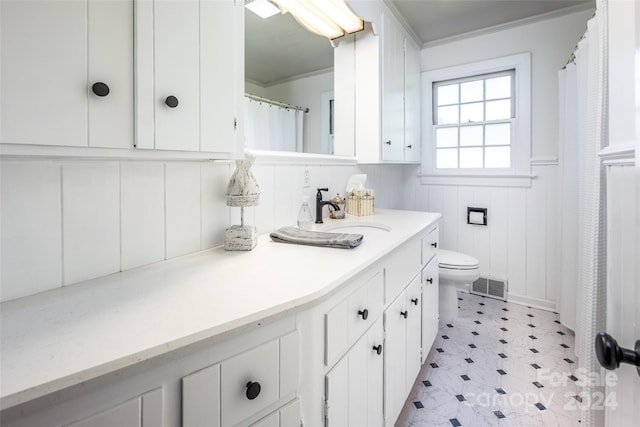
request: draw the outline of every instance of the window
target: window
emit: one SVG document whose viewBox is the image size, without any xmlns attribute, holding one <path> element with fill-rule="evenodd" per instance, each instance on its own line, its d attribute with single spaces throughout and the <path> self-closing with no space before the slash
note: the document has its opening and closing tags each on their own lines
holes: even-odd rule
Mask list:
<svg viewBox="0 0 640 427">
<path fill-rule="evenodd" d="M 513 177 L 529 176 L 530 170 L 530 84 L 529 53 L 438 70 L 423 73 L 423 102 L 425 114 L 423 120 L 425 127 L 423 135 L 423 177 L 470 177 L 474 176 Z"/>
</svg>

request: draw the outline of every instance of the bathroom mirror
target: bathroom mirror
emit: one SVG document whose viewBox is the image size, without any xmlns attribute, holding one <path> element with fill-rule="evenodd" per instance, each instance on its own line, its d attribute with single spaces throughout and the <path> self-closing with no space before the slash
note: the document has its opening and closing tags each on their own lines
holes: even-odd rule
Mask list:
<svg viewBox="0 0 640 427">
<path fill-rule="evenodd" d="M 251 97 L 245 96 L 245 130 L 248 146 L 258 150 L 281 151 L 293 151 L 318 154 L 333 154 L 332 112 L 334 83 L 333 76 L 334 51 L 328 39 L 312 33 L 304 28 L 289 14 L 277 14 L 264 19 L 245 8 L 245 93 Z M 285 108 L 279 104 L 294 106 L 301 109 Z"/>
</svg>

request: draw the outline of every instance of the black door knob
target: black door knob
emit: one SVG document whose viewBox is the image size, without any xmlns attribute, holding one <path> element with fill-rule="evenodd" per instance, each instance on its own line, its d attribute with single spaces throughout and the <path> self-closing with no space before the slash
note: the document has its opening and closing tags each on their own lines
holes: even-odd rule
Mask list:
<svg viewBox="0 0 640 427">
<path fill-rule="evenodd" d="M 365 320 L 368 318 L 368 309 L 363 309 L 365 310 L 360 310 L 358 311 L 358 315 L 362 316 L 362 319 Z"/>
<path fill-rule="evenodd" d="M 640 340 L 636 340 L 635 347 L 633 350 L 620 347 L 615 339 L 605 332 L 601 332 L 596 335 L 595 342 L 595 348 L 597 357 L 599 362 L 605 369 L 612 370 L 617 369 L 620 365 L 620 363 L 626 363 L 628 364 L 635 365 L 639 376 L 640 374 Z"/>
<path fill-rule="evenodd" d="M 433 278 L 429 278 L 425 280 L 427 281 L 426 282 L 430 283 L 431 285 L 433 282 Z"/>
<path fill-rule="evenodd" d="M 437 242 L 433 242 L 432 244 L 431 242 L 431 246 L 435 248 L 437 248 Z"/>
<path fill-rule="evenodd" d="M 419 302 L 418 298 L 413 298 L 415 299 L 411 299 L 411 302 L 415 305 L 417 306 L 418 304 L 418 300 Z"/>
<path fill-rule="evenodd" d="M 97 82 L 92 85 L 92 90 L 95 95 L 102 97 L 107 96 L 110 92 L 108 85 L 102 82 Z"/>
<path fill-rule="evenodd" d="M 400 314 L 406 319 L 407 319 L 408 315 L 408 311 L 402 311 Z"/>
<path fill-rule="evenodd" d="M 375 351 L 377 355 L 381 355 L 383 347 L 382 348 L 382 344 L 380 344 L 376 346 L 373 346 L 373 350 Z"/>
<path fill-rule="evenodd" d="M 179 103 L 177 98 L 175 96 L 171 95 L 172 96 L 168 96 L 165 101 L 165 104 L 171 108 L 173 108 L 177 107 Z"/>
<path fill-rule="evenodd" d="M 260 383 L 256 382 L 251 382 L 251 381 L 247 383 L 246 395 L 247 399 L 252 400 L 256 398 L 257 398 L 261 391 L 261 387 Z"/>
</svg>

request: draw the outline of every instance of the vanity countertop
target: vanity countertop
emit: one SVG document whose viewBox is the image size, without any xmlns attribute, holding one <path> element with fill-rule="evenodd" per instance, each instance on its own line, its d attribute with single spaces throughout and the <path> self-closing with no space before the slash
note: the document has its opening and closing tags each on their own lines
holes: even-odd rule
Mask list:
<svg viewBox="0 0 640 427">
<path fill-rule="evenodd" d="M 286 313 L 293 313 L 321 300 L 357 274 L 406 241 L 434 225 L 441 214 L 392 210 L 377 210 L 375 215 L 336 221 L 385 223 L 392 231 L 363 227 L 364 240 L 356 249 L 323 248 L 271 242 L 268 233 L 260 236 L 257 247 L 251 252 L 226 252 L 220 247 L 107 276 L 1 304 L 0 389 L 0 406 L 3 410 L 206 339 Z"/>
</svg>

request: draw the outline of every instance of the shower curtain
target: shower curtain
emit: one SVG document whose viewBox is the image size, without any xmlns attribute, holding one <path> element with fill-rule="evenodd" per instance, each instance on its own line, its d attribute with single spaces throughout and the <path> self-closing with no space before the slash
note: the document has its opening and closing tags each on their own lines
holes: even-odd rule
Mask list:
<svg viewBox="0 0 640 427">
<path fill-rule="evenodd" d="M 574 328 L 576 337 L 576 353 L 581 371 L 586 374 L 600 373 L 601 369 L 594 351 L 594 336 L 605 328 L 606 311 L 606 193 L 605 170 L 597 153 L 608 145 L 607 36 L 607 19 L 606 0 L 597 0 L 595 16 L 588 22 L 586 34 L 578 44 L 573 62 L 559 72 L 560 128 L 560 149 L 563 172 L 563 190 L 567 196 L 563 203 L 563 233 L 562 252 L 566 263 L 563 272 L 563 287 L 560 304 L 560 316 L 563 323 Z M 582 426 L 599 426 L 604 424 L 604 411 L 589 408 L 585 404 L 582 420 Z M 584 395 L 595 398 L 604 389 L 585 380 Z M 577 199 L 572 197 L 577 189 Z"/>
<path fill-rule="evenodd" d="M 303 152 L 303 129 L 304 111 L 281 107 L 268 103 L 245 98 L 245 135 L 248 148 L 258 150 Z"/>
</svg>

